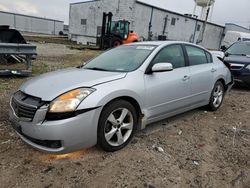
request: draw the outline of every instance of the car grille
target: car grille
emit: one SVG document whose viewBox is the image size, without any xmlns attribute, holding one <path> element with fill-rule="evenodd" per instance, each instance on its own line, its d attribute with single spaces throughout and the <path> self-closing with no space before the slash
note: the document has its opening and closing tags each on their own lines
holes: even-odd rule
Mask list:
<svg viewBox="0 0 250 188">
<path fill-rule="evenodd" d="M 18 116 L 20 118 L 24 118 L 30 121 L 32 121 L 38 108 L 42 106 L 45 103 L 43 102 L 42 102 L 40 98 L 35 97 L 27 95 L 24 93 L 20 91 L 18 91 L 18 92 L 14 94 L 11 101 L 11 105 L 17 117 Z"/>
<path fill-rule="evenodd" d="M 238 64 L 230 63 L 231 69 L 234 70 L 240 70 L 246 65 L 242 64 Z"/>
</svg>

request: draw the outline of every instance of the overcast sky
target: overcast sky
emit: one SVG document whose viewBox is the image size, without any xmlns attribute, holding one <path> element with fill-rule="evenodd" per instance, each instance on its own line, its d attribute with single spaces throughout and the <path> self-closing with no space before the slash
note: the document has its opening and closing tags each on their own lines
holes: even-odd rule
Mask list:
<svg viewBox="0 0 250 188">
<path fill-rule="evenodd" d="M 16 1 L 10 0 L 0 0 L 0 10 L 13 12 L 43 17 L 61 20 L 68 24 L 69 3 L 82 1 L 80 0 L 14 0 Z M 223 24 L 227 22 L 234 23 L 250 28 L 250 10 L 249 12 L 250 5 L 250 0 L 215 0 L 215 4 L 214 13 L 212 19 L 212 21 L 219 24 Z M 169 10 L 174 11 L 181 13 L 192 13 L 194 6 L 194 0 L 140 0 L 153 4 L 157 6 L 163 7 Z M 197 12 L 198 15 L 198 9 Z"/>
</svg>

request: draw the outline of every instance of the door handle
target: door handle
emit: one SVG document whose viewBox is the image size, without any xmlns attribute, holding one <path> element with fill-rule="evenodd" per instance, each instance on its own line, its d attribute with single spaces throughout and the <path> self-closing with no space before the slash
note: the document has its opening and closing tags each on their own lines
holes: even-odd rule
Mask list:
<svg viewBox="0 0 250 188">
<path fill-rule="evenodd" d="M 190 76 L 185 75 L 182 80 L 185 81 L 189 80 L 190 78 Z"/>
<path fill-rule="evenodd" d="M 214 67 L 213 69 L 212 67 L 211 72 L 216 72 L 217 71 Z"/>
</svg>

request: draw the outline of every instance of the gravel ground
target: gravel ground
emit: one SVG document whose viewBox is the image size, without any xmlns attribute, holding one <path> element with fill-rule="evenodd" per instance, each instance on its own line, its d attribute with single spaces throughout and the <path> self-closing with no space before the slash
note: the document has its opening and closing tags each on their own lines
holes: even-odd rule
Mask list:
<svg viewBox="0 0 250 188">
<path fill-rule="evenodd" d="M 106 153 L 95 147 L 93 148 L 66 155 L 51 155 L 42 153 L 33 149 L 22 142 L 11 128 L 8 119 L 8 102 L 11 94 L 25 81 L 31 78 L 0 78 L 0 177 L 1 187 L 39 187 L 43 188 L 56 187 L 168 187 L 221 187 L 250 187 L 250 90 L 242 87 L 235 88 L 226 96 L 223 106 L 216 112 L 208 112 L 203 107 L 148 126 L 146 130 L 137 133 L 131 143 L 123 150 L 113 153 Z M 74 51 L 67 49 L 64 45 L 44 44 L 38 44 L 39 57 L 34 63 L 34 75 L 65 67 L 78 65 L 99 53 L 95 51 Z"/>
</svg>

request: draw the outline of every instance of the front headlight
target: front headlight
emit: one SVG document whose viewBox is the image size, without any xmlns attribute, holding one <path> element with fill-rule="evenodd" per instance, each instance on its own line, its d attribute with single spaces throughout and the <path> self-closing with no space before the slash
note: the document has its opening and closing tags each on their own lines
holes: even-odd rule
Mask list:
<svg viewBox="0 0 250 188">
<path fill-rule="evenodd" d="M 245 67 L 247 68 L 246 69 L 250 70 L 250 65 L 249 65 Z"/>
<path fill-rule="evenodd" d="M 79 104 L 88 96 L 95 91 L 95 89 L 89 88 L 79 88 L 81 89 L 76 89 L 68 92 L 60 96 L 51 102 L 49 108 L 49 112 L 53 113 L 70 112 L 75 111 Z"/>
</svg>

